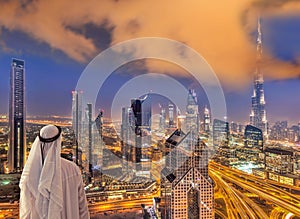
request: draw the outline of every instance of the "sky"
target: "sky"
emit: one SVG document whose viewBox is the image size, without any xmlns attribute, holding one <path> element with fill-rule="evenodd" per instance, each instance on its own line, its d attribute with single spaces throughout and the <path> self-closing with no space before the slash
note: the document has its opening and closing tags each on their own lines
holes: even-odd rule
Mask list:
<svg viewBox="0 0 300 219">
<path fill-rule="evenodd" d="M 213 69 L 219 80 L 225 95 L 227 110 L 228 121 L 248 122 L 250 113 L 253 75 L 256 64 L 257 19 L 260 15 L 263 38 L 263 67 L 267 118 L 271 123 L 280 120 L 287 120 L 292 123 L 297 123 L 300 119 L 300 79 L 300 0 L 229 0 L 225 2 L 214 0 L 192 0 L 186 1 L 174 0 L 154 1 L 138 0 L 92 0 L 86 1 L 72 0 L 0 0 L 0 114 L 7 114 L 8 108 L 10 65 L 13 57 L 25 60 L 26 76 L 26 97 L 27 115 L 58 115 L 71 116 L 71 93 L 84 70 L 95 57 L 106 49 L 124 41 L 144 37 L 161 37 L 184 43 L 202 56 Z M 201 87 L 189 73 L 175 64 L 159 60 L 145 59 L 132 62 L 121 66 L 112 73 L 100 89 L 96 109 L 103 108 L 109 115 L 110 107 L 119 90 L 140 74 L 157 73 L 170 76 L 187 88 L 195 88 L 199 99 L 200 110 L 209 104 Z M 163 54 L 169 53 L 161 48 L 152 48 Z M 138 49 L 135 53 L 140 54 L 144 53 Z M 142 96 L 138 92 L 135 97 Z"/>
</svg>

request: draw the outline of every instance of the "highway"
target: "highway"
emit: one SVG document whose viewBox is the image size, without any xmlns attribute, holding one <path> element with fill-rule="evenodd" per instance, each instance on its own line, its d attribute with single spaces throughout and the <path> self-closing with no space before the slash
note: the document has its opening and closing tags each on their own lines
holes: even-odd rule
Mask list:
<svg viewBox="0 0 300 219">
<path fill-rule="evenodd" d="M 264 211 L 256 204 L 249 198 L 247 197 L 239 191 L 222 179 L 222 177 L 213 172 L 209 172 L 211 173 L 211 177 L 218 186 L 222 193 L 224 197 L 225 205 L 226 203 L 227 213 L 229 218 L 253 218 L 257 219 L 264 218 L 268 218 L 268 217 Z"/>
<path fill-rule="evenodd" d="M 300 216 L 300 196 L 290 193 L 282 189 L 278 188 L 272 184 L 266 182 L 265 180 L 252 175 L 250 175 L 241 171 L 226 167 L 212 162 L 210 165 L 210 174 L 214 180 L 217 176 L 226 182 L 227 182 L 231 190 L 235 191 L 237 195 L 243 200 L 247 202 L 247 205 L 254 209 L 256 215 L 260 215 L 259 218 L 265 218 L 262 217 L 263 211 L 258 206 L 254 207 L 253 202 L 252 204 L 248 198 L 248 202 L 246 198 L 242 193 L 237 191 L 236 187 L 242 188 L 244 190 L 256 195 L 262 199 L 275 204 L 286 212 L 290 212 L 297 216 Z M 277 218 L 279 214 L 274 211 L 272 217 Z M 245 209 L 243 213 L 242 209 L 237 208 L 238 211 L 242 211 L 242 214 L 245 214 Z M 229 206 L 228 212 L 232 210 L 232 206 Z M 230 186 L 230 184 L 235 185 L 235 187 Z M 219 181 L 214 181 L 218 184 Z"/>
<path fill-rule="evenodd" d="M 143 199 L 125 200 L 102 202 L 94 203 L 89 205 L 89 209 L 91 213 L 97 213 L 111 211 L 121 210 L 126 209 L 130 209 L 137 208 L 141 209 L 141 204 L 146 204 L 144 205 L 149 206 L 153 204 L 153 202 L 152 198 L 147 198 Z"/>
</svg>

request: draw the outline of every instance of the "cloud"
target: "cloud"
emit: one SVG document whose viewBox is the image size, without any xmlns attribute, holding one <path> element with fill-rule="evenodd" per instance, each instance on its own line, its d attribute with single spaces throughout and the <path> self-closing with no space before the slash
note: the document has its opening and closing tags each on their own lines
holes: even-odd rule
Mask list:
<svg viewBox="0 0 300 219">
<path fill-rule="evenodd" d="M 1 5 L 0 12 L 0 25 L 10 30 L 20 30 L 40 42 L 46 43 L 54 49 L 60 50 L 75 60 L 86 63 L 94 57 L 99 51 L 93 40 L 82 33 L 74 31 L 70 27 L 78 28 L 89 23 L 100 25 L 104 24 L 111 33 L 111 44 L 138 37 L 152 36 L 169 38 L 183 42 L 193 48 L 203 56 L 213 68 L 225 86 L 233 88 L 243 88 L 252 78 L 252 74 L 255 70 L 256 56 L 255 38 L 251 37 L 256 27 L 256 18 L 259 13 L 263 16 L 284 16 L 300 11 L 300 2 L 295 0 L 274 0 L 270 1 L 264 0 L 230 0 L 222 3 L 218 0 L 202 1 L 193 0 L 187 1 L 176 0 L 154 1 L 141 0 L 137 1 L 90 0 L 84 2 L 79 0 L 25 1 L 14 0 L 6 1 L 0 1 Z M 268 51 L 264 49 L 264 57 L 266 61 L 264 67 L 266 77 L 272 79 L 298 77 L 300 70 L 299 64 L 286 62 L 276 58 Z M 180 73 L 178 66 L 173 68 L 160 62 L 146 62 L 150 72 L 168 71 Z"/>
</svg>

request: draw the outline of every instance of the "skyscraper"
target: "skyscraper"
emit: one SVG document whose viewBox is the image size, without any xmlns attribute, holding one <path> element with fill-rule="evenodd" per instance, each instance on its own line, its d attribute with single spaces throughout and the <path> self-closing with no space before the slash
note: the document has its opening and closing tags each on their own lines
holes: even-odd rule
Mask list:
<svg viewBox="0 0 300 219">
<path fill-rule="evenodd" d="M 25 123 L 26 119 L 25 102 L 25 64 L 23 60 L 13 59 L 11 67 L 10 84 L 10 90 L 9 113 L 9 124 L 10 130 L 9 139 L 8 164 L 9 172 L 20 171 L 23 169 L 25 163 L 26 149 L 26 138 Z"/>
<path fill-rule="evenodd" d="M 210 128 L 211 124 L 210 124 L 211 122 L 209 109 L 206 107 L 205 106 L 204 113 L 204 132 L 209 133 L 210 133 Z"/>
<path fill-rule="evenodd" d="M 174 126 L 174 105 L 171 103 L 170 102 L 168 106 L 169 118 L 169 128 L 173 128 Z"/>
<path fill-rule="evenodd" d="M 216 146 L 228 146 L 229 136 L 229 126 L 228 122 L 223 121 L 218 119 L 214 119 L 213 124 L 213 145 Z"/>
<path fill-rule="evenodd" d="M 103 148 L 104 144 L 103 137 L 103 119 L 102 121 L 103 115 L 103 110 L 99 110 L 101 111 L 98 114 L 98 115 L 93 123 L 92 129 L 93 137 L 93 147 L 94 145 L 93 152 L 93 157 L 94 165 L 98 165 L 102 166 L 103 164 Z"/>
<path fill-rule="evenodd" d="M 121 135 L 121 142 L 122 162 L 122 170 L 124 174 L 133 173 L 134 173 L 135 168 L 134 164 L 135 160 L 134 161 L 135 155 L 135 134 L 134 130 L 135 126 L 133 112 L 131 107 L 123 107 L 122 110 L 122 114 Z"/>
<path fill-rule="evenodd" d="M 165 131 L 166 127 L 166 112 L 165 108 L 162 108 L 161 106 L 160 118 L 159 125 L 159 129 L 163 132 Z"/>
<path fill-rule="evenodd" d="M 261 26 L 260 19 L 258 19 L 258 27 L 257 48 L 257 61 L 256 70 L 254 76 L 254 86 L 252 98 L 252 104 L 250 118 L 250 124 L 262 130 L 263 134 L 267 137 L 267 123 L 265 105 L 264 88 L 264 84 L 263 75 L 261 70 L 262 54 L 262 39 Z"/>
<path fill-rule="evenodd" d="M 194 139 L 194 140 L 198 138 L 200 125 L 199 124 L 200 121 L 198 107 L 198 103 L 196 94 L 194 90 L 189 90 L 187 101 L 186 112 L 186 120 L 185 124 L 186 132 L 190 132 L 189 138 Z"/>
<path fill-rule="evenodd" d="M 76 163 L 78 163 L 78 147 L 82 147 L 83 145 L 82 137 L 83 133 L 83 126 L 82 128 L 83 122 L 83 115 L 82 96 L 83 92 L 81 91 L 72 91 L 72 127 L 74 132 L 76 144 Z"/>
<path fill-rule="evenodd" d="M 176 130 L 166 141 L 166 149 L 165 154 L 166 160 L 166 164 L 161 173 L 161 195 L 162 219 L 172 219 L 174 218 L 179 219 L 214 218 L 214 210 L 213 203 L 214 199 L 213 192 L 213 185 L 208 173 L 208 156 L 207 147 L 204 142 L 198 141 L 192 141 L 196 143 L 192 147 L 192 151 L 187 154 L 184 145 L 189 143 L 188 136 L 190 133 L 186 134 L 180 130 Z"/>
<path fill-rule="evenodd" d="M 88 159 L 90 164 L 94 164 L 92 152 L 93 148 L 93 134 L 92 129 L 93 125 L 92 116 L 92 105 L 93 104 L 89 103 L 87 105 L 86 111 L 87 109 L 88 125 L 88 131 L 87 129 L 88 133 Z"/>
<path fill-rule="evenodd" d="M 135 131 L 135 158 L 134 158 L 136 165 L 136 176 L 142 176 L 150 178 L 151 160 L 150 152 L 151 150 L 151 117 L 152 113 L 151 98 L 150 93 L 143 98 L 140 98 L 131 100 L 131 106 L 134 117 L 135 125 L 134 129 Z"/>
</svg>

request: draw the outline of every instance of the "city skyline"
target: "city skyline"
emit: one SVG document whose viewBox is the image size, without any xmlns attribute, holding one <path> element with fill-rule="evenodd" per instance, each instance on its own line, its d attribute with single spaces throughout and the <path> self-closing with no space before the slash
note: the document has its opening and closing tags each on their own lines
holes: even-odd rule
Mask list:
<svg viewBox="0 0 300 219">
<path fill-rule="evenodd" d="M 124 22 L 108 16 L 105 24 L 106 13 L 102 9 L 97 13 L 93 11 L 87 19 L 76 25 L 67 19 L 71 27 L 60 26 L 62 32 L 58 33 L 58 41 L 62 40 L 61 35 L 69 31 L 71 35 L 69 44 L 53 43 L 53 28 L 65 19 L 60 13 L 64 3 L 53 2 L 59 8 L 57 17 L 51 23 L 45 26 L 49 32 L 48 38 L 38 31 L 37 36 L 25 24 L 34 18 L 38 18 L 48 3 L 26 3 L 22 6 L 17 4 L 3 3 L 2 16 L 8 15 L 0 22 L 1 30 L 0 74 L 2 79 L 0 83 L 0 114 L 8 114 L 9 72 L 9 64 L 14 57 L 26 60 L 27 72 L 26 85 L 27 115 L 54 115 L 71 116 L 72 100 L 71 91 L 75 89 L 79 77 L 86 66 L 97 54 L 110 46 L 127 39 L 148 36 L 157 36 L 182 41 L 202 55 L 215 71 L 224 90 L 227 104 L 228 121 L 247 123 L 249 119 L 251 104 L 253 74 L 255 70 L 256 54 L 256 24 L 258 11 L 262 21 L 264 63 L 263 67 L 266 107 L 268 114 L 268 121 L 273 122 L 281 120 L 287 120 L 292 124 L 297 124 L 300 118 L 297 110 L 300 106 L 300 99 L 294 96 L 300 92 L 298 75 L 299 71 L 298 59 L 299 55 L 299 44 L 297 40 L 299 33 L 299 16 L 296 15 L 297 7 L 291 7 L 297 2 L 289 1 L 278 1 L 277 5 L 271 3 L 261 4 L 254 4 L 252 0 L 245 3 L 230 1 L 228 6 L 233 14 L 224 19 L 229 13 L 210 3 L 195 5 L 184 4 L 185 9 L 195 6 L 200 11 L 206 9 L 219 15 L 224 21 L 224 30 L 218 32 L 220 26 L 211 16 L 206 13 L 202 17 L 192 9 L 191 13 L 200 18 L 197 31 L 190 27 L 190 20 L 186 14 L 182 12 L 186 22 L 176 23 L 175 13 L 167 12 L 167 17 L 174 20 L 174 24 L 170 21 L 171 26 L 177 27 L 183 31 L 182 36 L 169 33 L 169 27 L 165 26 L 166 30 L 159 25 L 148 31 L 144 30 L 150 25 L 149 21 L 143 23 L 141 14 L 132 9 L 138 7 L 143 11 L 148 5 L 144 3 L 123 5 L 119 3 L 103 3 L 103 7 L 115 7 L 116 12 L 127 8 L 129 15 L 122 14 L 118 16 L 124 16 Z M 193 88 L 193 81 L 177 66 L 149 60 L 135 62 L 118 68 L 110 77 L 107 83 L 101 89 L 96 108 L 104 108 L 104 117 L 108 117 L 109 107 L 114 96 L 120 87 L 135 76 L 141 74 L 154 71 L 171 76 L 185 84 L 189 88 Z M 16 24 L 17 20 L 13 12 L 31 10 L 35 13 L 24 15 L 24 24 Z M 204 109 L 206 103 L 201 91 L 197 90 L 200 106 Z M 77 13 L 83 16 L 81 11 L 68 12 L 67 16 Z M 124 30 L 127 23 L 133 32 Z M 54 18 L 54 12 L 47 12 L 50 18 Z M 99 13 L 99 21 L 92 20 Z M 81 45 L 77 53 L 74 45 Z M 156 20 L 155 15 L 149 12 L 150 17 Z M 135 15 L 136 19 L 131 22 L 130 17 Z M 171 9 L 178 10 L 176 5 L 172 5 Z M 152 7 L 157 8 L 157 4 L 151 3 Z M 43 24 L 42 20 L 37 22 L 39 26 Z M 280 12 L 280 8 L 285 8 L 285 12 Z M 205 32 L 213 38 L 209 40 Z M 73 45 L 71 39 L 79 43 Z M 79 8 L 77 2 L 73 8 Z M 207 16 L 207 22 L 201 21 Z M 87 3 L 85 8 L 91 8 Z M 234 43 L 231 39 L 237 39 Z"/>
</svg>

